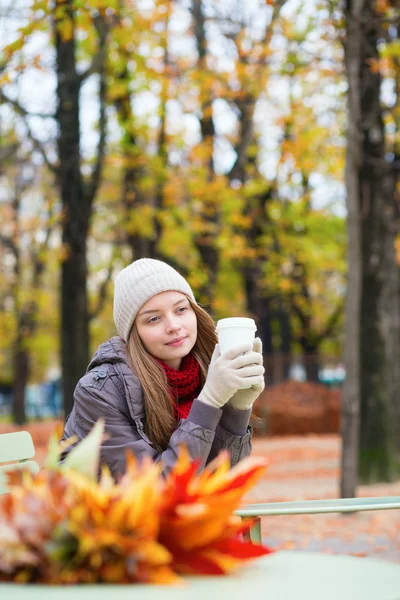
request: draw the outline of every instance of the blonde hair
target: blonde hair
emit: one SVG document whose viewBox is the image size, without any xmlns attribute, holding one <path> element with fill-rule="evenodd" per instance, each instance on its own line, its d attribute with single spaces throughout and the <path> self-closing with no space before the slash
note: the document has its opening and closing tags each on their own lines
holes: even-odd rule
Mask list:
<svg viewBox="0 0 400 600">
<path fill-rule="evenodd" d="M 177 425 L 174 410 L 173 400 L 171 396 L 167 378 L 164 369 L 152 355 L 146 350 L 137 330 L 136 322 L 134 322 L 126 344 L 126 352 L 131 366 L 138 378 L 143 389 L 144 403 L 146 415 L 145 432 L 149 439 L 160 452 L 167 448 L 170 438 Z M 200 364 L 200 382 L 202 387 L 206 379 L 213 351 L 218 340 L 213 319 L 205 310 L 186 296 L 197 318 L 197 340 L 191 352 Z"/>
</svg>

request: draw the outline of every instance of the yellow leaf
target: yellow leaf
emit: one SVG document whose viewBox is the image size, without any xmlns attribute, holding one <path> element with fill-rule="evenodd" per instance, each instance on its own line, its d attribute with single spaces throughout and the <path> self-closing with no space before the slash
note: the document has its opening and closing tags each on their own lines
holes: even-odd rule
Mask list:
<svg viewBox="0 0 400 600">
<path fill-rule="evenodd" d="M 57 24 L 57 28 L 63 41 L 66 42 L 72 40 L 74 32 L 74 25 L 72 19 L 68 17 L 64 17 L 62 21 L 61 21 Z"/>
</svg>

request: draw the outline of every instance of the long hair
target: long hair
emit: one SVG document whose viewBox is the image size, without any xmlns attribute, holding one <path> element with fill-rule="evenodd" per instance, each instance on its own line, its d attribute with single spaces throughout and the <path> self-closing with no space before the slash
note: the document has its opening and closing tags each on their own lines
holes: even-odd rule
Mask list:
<svg viewBox="0 0 400 600">
<path fill-rule="evenodd" d="M 174 404 L 171 396 L 167 378 L 164 369 L 145 348 L 137 329 L 136 323 L 134 321 L 126 346 L 127 355 L 131 366 L 138 378 L 143 389 L 144 403 L 146 415 L 145 432 L 149 439 L 159 451 L 165 450 L 172 434 L 176 428 L 176 418 L 174 414 Z M 200 364 L 200 381 L 202 387 L 206 379 L 213 351 L 218 340 L 214 322 L 206 311 L 187 297 L 191 307 L 196 314 L 197 322 L 197 340 L 191 352 Z"/>
</svg>

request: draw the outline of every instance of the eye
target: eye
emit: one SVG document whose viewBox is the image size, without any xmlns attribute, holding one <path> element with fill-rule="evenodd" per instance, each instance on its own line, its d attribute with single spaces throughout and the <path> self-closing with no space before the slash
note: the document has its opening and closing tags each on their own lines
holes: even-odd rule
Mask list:
<svg viewBox="0 0 400 600">
<path fill-rule="evenodd" d="M 186 306 L 182 306 L 184 307 L 179 307 L 178 309 L 178 313 L 182 313 L 181 314 L 187 310 L 189 308 Z"/>
<path fill-rule="evenodd" d="M 159 317 L 157 316 L 155 316 L 151 318 L 148 321 L 148 323 L 155 323 L 158 319 Z"/>
</svg>

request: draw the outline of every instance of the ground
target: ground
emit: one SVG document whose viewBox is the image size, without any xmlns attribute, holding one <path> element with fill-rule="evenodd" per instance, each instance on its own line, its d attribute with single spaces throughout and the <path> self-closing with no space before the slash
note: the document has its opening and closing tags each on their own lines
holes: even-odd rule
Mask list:
<svg viewBox="0 0 400 600">
<path fill-rule="evenodd" d="M 364 512 L 350 515 L 303 515 L 262 517 L 263 542 L 276 548 L 306 550 L 371 556 L 400 563 L 400 511 L 394 510 Z M 264 477 L 244 498 L 244 503 L 325 498 L 338 498 L 339 478 L 340 442 L 338 435 L 332 434 L 323 435 L 287 436 L 255 439 L 253 447 L 253 454 L 268 456 L 270 460 L 270 466 Z M 42 465 L 49 433 L 54 429 L 54 423 L 36 423 L 26 427 L 31 431 L 37 450 L 37 460 Z M 400 496 L 400 481 L 394 483 L 369 486 L 359 486 L 358 496 Z M 12 426 L 0 425 L 0 433 L 12 430 Z"/>
</svg>

